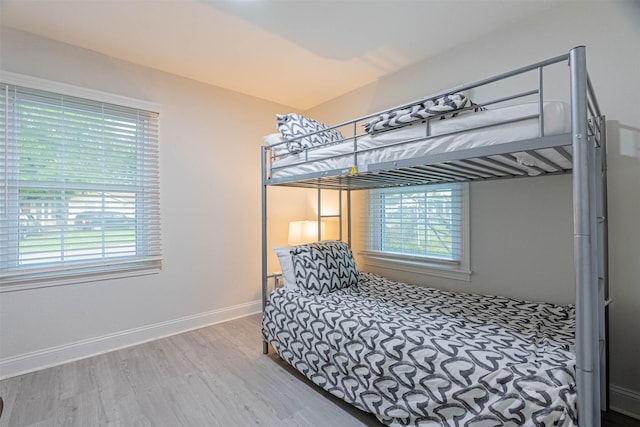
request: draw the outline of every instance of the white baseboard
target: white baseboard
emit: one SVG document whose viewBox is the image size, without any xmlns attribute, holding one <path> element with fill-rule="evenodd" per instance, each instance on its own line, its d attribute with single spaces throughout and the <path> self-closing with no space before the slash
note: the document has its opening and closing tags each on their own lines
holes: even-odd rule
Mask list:
<svg viewBox="0 0 640 427">
<path fill-rule="evenodd" d="M 610 385 L 610 409 L 625 415 L 638 419 L 640 419 L 640 393 L 620 387 L 614 385 Z"/>
<path fill-rule="evenodd" d="M 262 301 L 257 301 L 251 302 L 163 322 L 106 335 L 11 357 L 0 359 L 0 379 L 4 379 L 81 359 L 165 337 L 258 313 L 262 311 Z"/>
</svg>

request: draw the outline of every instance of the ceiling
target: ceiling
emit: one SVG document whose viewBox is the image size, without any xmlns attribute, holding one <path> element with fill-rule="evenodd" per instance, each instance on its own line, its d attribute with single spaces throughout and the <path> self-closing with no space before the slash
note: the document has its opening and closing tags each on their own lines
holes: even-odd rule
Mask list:
<svg viewBox="0 0 640 427">
<path fill-rule="evenodd" d="M 124 60 L 286 105 L 303 111 L 413 64 L 502 27 L 512 25 L 568 0 L 341 0 L 245 0 L 225 1 L 203 0 L 0 0 L 2 25 L 82 47 Z"/>
</svg>

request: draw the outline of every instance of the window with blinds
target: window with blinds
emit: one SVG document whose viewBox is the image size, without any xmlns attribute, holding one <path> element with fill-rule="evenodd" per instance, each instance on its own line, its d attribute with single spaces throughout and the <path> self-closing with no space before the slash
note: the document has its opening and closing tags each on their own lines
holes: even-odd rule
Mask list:
<svg viewBox="0 0 640 427">
<path fill-rule="evenodd" d="M 158 113 L 9 84 L 0 83 L 0 243 L 0 279 L 5 283 L 15 283 L 98 273 L 158 269 L 161 261 L 159 203 Z"/>
<path fill-rule="evenodd" d="M 463 205 L 464 201 L 462 184 L 450 184 L 371 190 L 369 194 L 368 250 L 413 257 L 427 258 L 433 261 L 460 262 L 463 255 Z"/>
</svg>

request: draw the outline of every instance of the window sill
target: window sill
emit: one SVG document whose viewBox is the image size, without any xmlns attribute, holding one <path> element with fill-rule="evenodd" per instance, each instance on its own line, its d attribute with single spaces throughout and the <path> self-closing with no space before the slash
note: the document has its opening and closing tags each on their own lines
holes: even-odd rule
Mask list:
<svg viewBox="0 0 640 427">
<path fill-rule="evenodd" d="M 365 265 L 387 269 L 395 270 L 456 280 L 470 282 L 472 272 L 468 269 L 458 263 L 445 261 L 440 262 L 417 257 L 379 252 L 365 251 L 358 252 L 363 258 Z"/>
<path fill-rule="evenodd" d="M 132 277 L 159 273 L 162 266 L 158 263 L 134 265 L 123 268 L 116 268 L 96 270 L 86 269 L 79 269 L 73 272 L 67 271 L 57 275 L 51 275 L 44 276 L 37 274 L 26 274 L 22 276 L 14 276 L 0 277 L 0 293 L 22 291 L 43 288 L 69 285 Z"/>
</svg>

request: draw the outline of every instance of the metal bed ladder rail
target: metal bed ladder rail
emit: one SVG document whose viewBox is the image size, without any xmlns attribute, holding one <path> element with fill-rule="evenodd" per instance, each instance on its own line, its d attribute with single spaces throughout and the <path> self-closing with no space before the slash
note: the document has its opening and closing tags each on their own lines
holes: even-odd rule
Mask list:
<svg viewBox="0 0 640 427">
<path fill-rule="evenodd" d="M 609 373 L 608 316 L 609 306 L 612 302 L 609 291 L 609 268 L 608 261 L 609 257 L 608 242 L 608 208 L 607 185 L 606 120 L 604 116 L 600 115 L 594 118 L 594 141 L 597 145 L 596 152 L 597 159 L 596 166 L 600 165 L 599 175 L 596 180 L 596 193 L 598 197 L 596 209 L 597 221 L 598 264 L 599 320 L 600 374 L 601 410 L 609 410 Z M 599 110 L 594 94 L 593 96 L 596 111 L 599 115 Z M 589 84 L 590 92 L 592 90 Z"/>
</svg>

